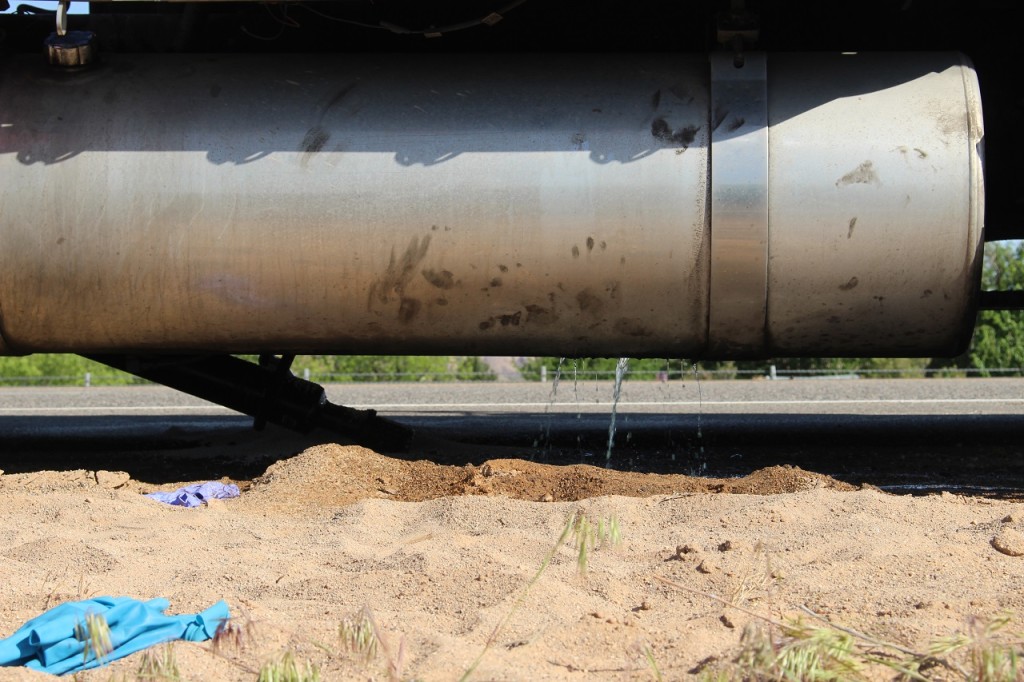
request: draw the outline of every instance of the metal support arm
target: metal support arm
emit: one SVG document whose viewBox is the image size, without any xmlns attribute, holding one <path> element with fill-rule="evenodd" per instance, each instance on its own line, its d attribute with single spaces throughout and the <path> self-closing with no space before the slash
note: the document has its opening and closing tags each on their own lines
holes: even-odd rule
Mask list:
<svg viewBox="0 0 1024 682">
<path fill-rule="evenodd" d="M 285 357 L 276 362 L 269 362 L 264 357 L 258 365 L 230 355 L 153 356 L 143 355 L 86 355 L 92 360 L 255 417 L 255 426 L 269 422 L 304 433 L 316 428 L 324 428 L 338 433 L 359 444 L 379 450 L 394 452 L 406 452 L 413 434 L 412 430 L 395 422 L 378 416 L 374 410 L 357 410 L 330 403 L 320 385 L 296 377 L 289 372 L 290 358 Z"/>
</svg>

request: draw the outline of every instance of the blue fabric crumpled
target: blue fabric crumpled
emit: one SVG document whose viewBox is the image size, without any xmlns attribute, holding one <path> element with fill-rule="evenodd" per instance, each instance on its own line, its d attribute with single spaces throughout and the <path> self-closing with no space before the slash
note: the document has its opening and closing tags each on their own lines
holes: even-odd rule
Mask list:
<svg viewBox="0 0 1024 682">
<path fill-rule="evenodd" d="M 23 666 L 33 670 L 59 675 L 89 669 L 126 656 L 154 645 L 175 640 L 201 642 L 212 638 L 222 623 L 230 618 L 229 608 L 223 600 L 200 613 L 170 616 L 163 613 L 169 606 L 169 600 L 158 598 L 144 602 L 130 597 L 99 597 L 94 599 L 65 603 L 51 609 L 27 622 L 11 636 L 0 640 L 0 666 Z M 76 634 L 76 626 L 83 624 L 90 613 L 103 616 L 109 626 L 112 651 L 98 661 L 91 650 L 86 654 L 86 642 Z"/>
<path fill-rule="evenodd" d="M 197 507 L 205 504 L 208 499 L 225 499 L 238 497 L 240 493 L 237 485 L 212 481 L 204 483 L 186 486 L 173 492 L 155 492 L 146 494 L 145 496 L 168 504 L 187 507 Z"/>
</svg>

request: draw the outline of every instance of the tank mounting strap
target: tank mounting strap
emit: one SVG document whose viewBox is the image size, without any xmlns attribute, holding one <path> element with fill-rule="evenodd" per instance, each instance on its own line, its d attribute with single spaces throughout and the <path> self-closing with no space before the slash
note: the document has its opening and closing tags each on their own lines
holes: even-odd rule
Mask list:
<svg viewBox="0 0 1024 682">
<path fill-rule="evenodd" d="M 736 66 L 731 51 L 710 55 L 711 96 L 711 252 L 708 348 L 710 357 L 737 357 L 758 355 L 764 347 L 766 315 L 768 244 L 768 139 L 766 58 L 764 53 L 747 53 L 741 66 Z"/>
</svg>

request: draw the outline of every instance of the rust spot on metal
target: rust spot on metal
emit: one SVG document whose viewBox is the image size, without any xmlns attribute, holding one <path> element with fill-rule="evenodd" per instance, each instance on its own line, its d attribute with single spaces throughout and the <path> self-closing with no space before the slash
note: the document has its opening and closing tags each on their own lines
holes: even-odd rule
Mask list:
<svg viewBox="0 0 1024 682">
<path fill-rule="evenodd" d="M 495 323 L 494 317 L 489 319 L 482 321 L 478 326 L 481 331 L 485 331 L 493 327 Z"/>
<path fill-rule="evenodd" d="M 931 289 L 925 289 L 922 294 L 920 298 L 924 299 L 930 297 L 933 293 Z"/>
<path fill-rule="evenodd" d="M 839 286 L 838 288 L 843 291 L 847 291 L 851 290 L 856 287 L 859 283 L 858 277 L 851 277 L 848 282 Z"/>
<path fill-rule="evenodd" d="M 447 299 L 441 298 L 437 298 L 436 300 L 435 298 L 435 303 L 440 306 L 444 306 L 448 305 L 448 303 Z"/>
<path fill-rule="evenodd" d="M 502 286 L 502 279 L 498 277 L 494 277 L 496 278 L 492 278 L 489 285 L 492 287 L 498 287 Z"/>
<path fill-rule="evenodd" d="M 848 230 L 847 239 L 851 238 L 855 228 L 857 221 L 857 216 L 850 219 L 848 226 Z"/>
<path fill-rule="evenodd" d="M 499 264 L 498 266 L 499 270 L 503 273 L 507 273 L 509 269 L 507 266 Z"/>
<path fill-rule="evenodd" d="M 573 258 L 578 258 L 580 254 L 579 246 L 575 245 L 574 245 L 571 250 Z"/>
<path fill-rule="evenodd" d="M 595 243 L 593 237 L 588 237 L 586 241 L 586 245 L 588 252 L 592 252 L 595 245 Z"/>
</svg>

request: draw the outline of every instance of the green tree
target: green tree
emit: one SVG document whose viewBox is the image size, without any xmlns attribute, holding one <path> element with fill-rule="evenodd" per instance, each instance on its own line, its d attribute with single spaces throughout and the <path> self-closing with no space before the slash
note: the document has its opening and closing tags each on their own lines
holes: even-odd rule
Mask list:
<svg viewBox="0 0 1024 682">
<path fill-rule="evenodd" d="M 968 351 L 958 364 L 977 369 L 982 376 L 989 376 L 991 369 L 1024 367 L 1024 311 L 983 311 L 979 314 L 973 339 Z M 986 245 L 982 283 L 982 290 L 1024 290 L 1024 242 L 1018 242 L 1014 245 L 995 243 Z"/>
</svg>

